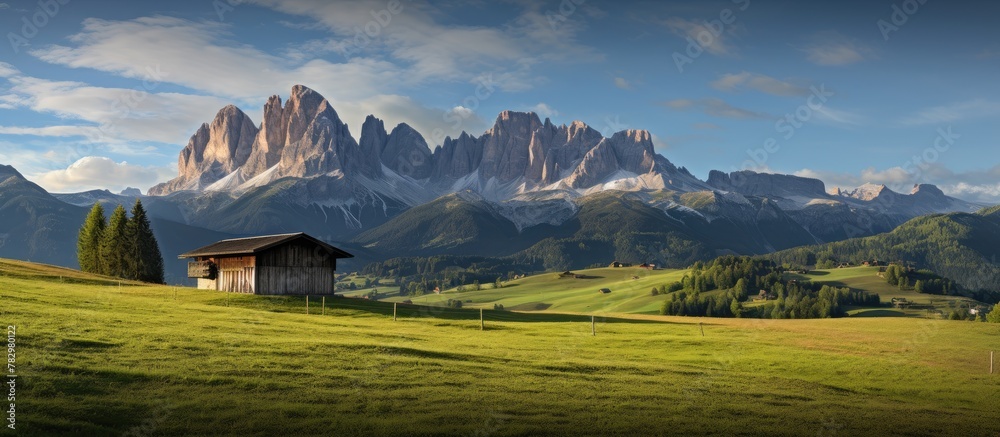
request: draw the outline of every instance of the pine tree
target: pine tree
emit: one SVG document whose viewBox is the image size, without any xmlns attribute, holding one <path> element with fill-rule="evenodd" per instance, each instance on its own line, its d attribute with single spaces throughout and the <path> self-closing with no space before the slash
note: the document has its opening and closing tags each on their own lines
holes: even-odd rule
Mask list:
<svg viewBox="0 0 1000 437">
<path fill-rule="evenodd" d="M 109 223 L 104 233 L 101 244 L 100 249 L 102 264 L 101 273 L 110 276 L 124 278 L 126 273 L 126 260 L 129 255 L 127 230 L 128 224 L 128 219 L 126 211 L 123 206 L 119 205 L 113 212 Z"/>
<path fill-rule="evenodd" d="M 152 231 L 148 217 L 142 205 L 141 200 L 137 199 L 131 213 L 131 217 L 127 225 L 127 239 L 128 254 L 125 265 L 125 278 L 152 283 L 164 283 L 164 266 L 162 256 L 156 238 Z"/>
<path fill-rule="evenodd" d="M 986 317 L 986 321 L 990 323 L 1000 323 L 1000 304 L 996 304 L 993 309 Z"/>
<path fill-rule="evenodd" d="M 83 226 L 80 231 L 78 239 L 78 258 L 81 270 L 90 273 L 102 273 L 102 267 L 101 269 L 102 259 L 100 249 L 101 243 L 106 227 L 106 220 L 103 207 L 100 203 L 96 203 L 89 214 Z"/>
</svg>

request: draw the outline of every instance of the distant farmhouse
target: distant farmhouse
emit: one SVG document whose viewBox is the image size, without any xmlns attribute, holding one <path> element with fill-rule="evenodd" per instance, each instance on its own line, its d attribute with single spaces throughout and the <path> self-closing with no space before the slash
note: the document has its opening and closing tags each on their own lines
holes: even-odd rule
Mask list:
<svg viewBox="0 0 1000 437">
<path fill-rule="evenodd" d="M 626 263 L 615 261 L 608 266 L 611 268 L 619 268 L 632 267 L 632 263 Z"/>
<path fill-rule="evenodd" d="M 337 259 L 354 258 L 351 254 L 303 233 L 289 234 L 226 240 L 180 255 L 180 259 L 196 259 L 189 263 L 188 277 L 198 279 L 198 288 L 202 289 L 262 295 L 282 295 L 333 294 Z"/>
</svg>

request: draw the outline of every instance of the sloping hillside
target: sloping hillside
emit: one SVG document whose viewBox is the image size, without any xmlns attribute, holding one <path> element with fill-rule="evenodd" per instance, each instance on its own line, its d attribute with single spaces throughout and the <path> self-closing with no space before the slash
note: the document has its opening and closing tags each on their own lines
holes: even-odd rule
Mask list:
<svg viewBox="0 0 1000 437">
<path fill-rule="evenodd" d="M 769 257 L 781 262 L 808 265 L 827 259 L 842 262 L 860 263 L 866 260 L 905 261 L 916 263 L 918 267 L 930 269 L 939 274 L 956 281 L 968 290 L 979 291 L 1000 292 L 1000 213 L 1000 209 L 992 208 L 976 214 L 957 213 L 919 217 L 904 224 L 891 232 L 875 236 L 795 249 L 776 253 Z"/>
</svg>

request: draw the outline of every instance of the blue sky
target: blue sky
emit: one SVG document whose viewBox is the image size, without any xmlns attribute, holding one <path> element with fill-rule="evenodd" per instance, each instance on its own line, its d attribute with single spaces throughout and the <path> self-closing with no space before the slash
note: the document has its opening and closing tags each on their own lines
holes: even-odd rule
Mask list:
<svg viewBox="0 0 1000 437">
<path fill-rule="evenodd" d="M 286 96 L 294 83 L 310 86 L 330 99 L 356 136 L 366 114 L 413 125 L 433 144 L 462 130 L 479 136 L 502 109 L 533 110 L 559 124 L 579 119 L 606 133 L 628 128 L 649 129 L 661 154 L 704 179 L 712 169 L 731 171 L 745 168 L 818 177 L 831 186 L 850 187 L 873 181 L 907 192 L 914 183 L 935 183 L 954 196 L 991 203 L 1000 202 L 1000 155 L 996 154 L 1000 112 L 1000 32 L 992 23 L 1000 4 L 927 0 L 832 2 L 741 0 L 668 2 L 532 1 L 355 1 L 288 0 L 140 2 L 4 1 L 0 9 L 0 111 L 0 163 L 11 164 L 45 188 L 58 192 L 134 186 L 145 189 L 176 174 L 176 155 L 199 126 L 227 104 L 236 104 L 259 123 L 262 105 L 269 95 Z"/>
</svg>

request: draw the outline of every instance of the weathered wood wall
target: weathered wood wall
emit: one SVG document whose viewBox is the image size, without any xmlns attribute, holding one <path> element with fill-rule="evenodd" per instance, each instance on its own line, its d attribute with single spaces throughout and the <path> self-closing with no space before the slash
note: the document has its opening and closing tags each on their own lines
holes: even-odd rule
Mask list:
<svg viewBox="0 0 1000 437">
<path fill-rule="evenodd" d="M 243 256 L 241 257 L 218 258 L 216 262 L 218 266 L 218 271 L 217 286 L 219 291 L 254 294 L 257 288 L 256 260 L 256 256 Z"/>
<path fill-rule="evenodd" d="M 311 245 L 306 242 L 299 241 L 277 247 L 259 254 L 257 261 L 257 294 L 275 295 L 280 294 L 334 294 L 334 278 L 336 267 L 336 259 L 329 255 L 320 247 Z"/>
</svg>

